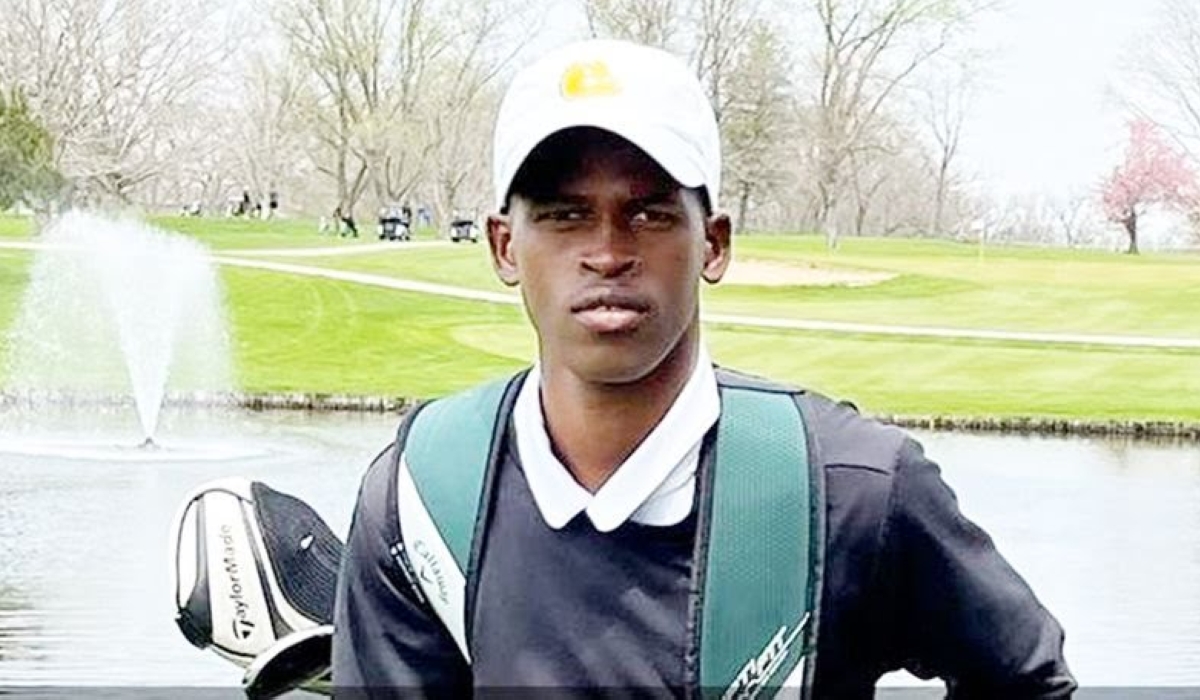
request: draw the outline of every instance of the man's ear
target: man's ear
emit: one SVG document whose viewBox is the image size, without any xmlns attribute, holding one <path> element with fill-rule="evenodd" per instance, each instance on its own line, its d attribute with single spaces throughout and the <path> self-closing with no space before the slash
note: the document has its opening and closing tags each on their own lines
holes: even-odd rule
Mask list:
<svg viewBox="0 0 1200 700">
<path fill-rule="evenodd" d="M 511 222 L 511 214 L 498 214 L 489 215 L 487 222 L 487 234 L 493 266 L 500 281 L 507 286 L 516 286 L 519 281 L 519 276 L 517 266 L 513 252 L 513 240 Z"/>
<path fill-rule="evenodd" d="M 731 223 L 727 214 L 717 213 L 708 218 L 705 223 L 705 239 L 704 262 L 701 277 L 709 283 L 716 283 L 724 276 L 732 257 Z"/>
</svg>

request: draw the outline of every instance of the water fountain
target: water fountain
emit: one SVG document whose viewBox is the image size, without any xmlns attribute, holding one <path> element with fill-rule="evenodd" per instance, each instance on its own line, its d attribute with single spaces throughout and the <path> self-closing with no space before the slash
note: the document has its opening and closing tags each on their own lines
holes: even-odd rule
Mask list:
<svg viewBox="0 0 1200 700">
<path fill-rule="evenodd" d="M 31 261 L 0 250 L 0 285 L 29 278 L 18 309 L 0 294 L 0 322 L 9 325 L 7 367 L 0 401 L 0 686 L 130 689 L 146 685 L 165 687 L 224 686 L 237 677 L 227 663 L 188 644 L 175 624 L 172 523 L 180 504 L 199 484 L 237 476 L 261 481 L 303 498 L 344 532 L 360 470 L 394 433 L 393 417 L 364 415 L 312 417 L 306 414 L 249 412 L 232 405 L 230 347 L 217 273 L 203 246 L 136 221 L 76 213 L 64 216 L 32 243 L 37 249 Z"/>
<path fill-rule="evenodd" d="M 78 424 L 100 425 L 108 453 L 119 447 L 126 459 L 160 460 L 169 455 L 148 449 L 157 445 L 161 416 L 169 395 L 205 401 L 227 394 L 232 386 L 229 340 L 216 272 L 204 246 L 191 238 L 167 233 L 139 221 L 71 211 L 51 224 L 42 234 L 20 309 L 10 331 L 6 397 L 19 407 L 20 420 L 10 421 L 4 432 L 12 434 L 15 422 L 22 437 L 0 441 L 0 450 L 85 456 L 97 443 L 77 439 L 89 431 Z M 60 435 L 68 425 L 75 439 L 35 440 L 29 438 L 52 424 Z M 114 446 L 113 424 L 125 423 L 117 432 L 129 433 L 128 417 L 137 416 L 137 434 Z M 76 413 L 79 420 L 64 420 L 64 413 Z"/>
</svg>

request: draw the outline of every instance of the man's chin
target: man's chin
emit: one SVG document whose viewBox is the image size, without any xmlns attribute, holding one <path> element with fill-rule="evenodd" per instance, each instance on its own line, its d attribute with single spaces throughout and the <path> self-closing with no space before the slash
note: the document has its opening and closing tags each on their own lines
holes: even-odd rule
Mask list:
<svg viewBox="0 0 1200 700">
<path fill-rule="evenodd" d="M 659 364 L 654 357 L 635 357 L 625 350 L 616 348 L 604 349 L 597 348 L 575 353 L 570 362 L 573 373 L 588 384 L 618 386 L 634 384 L 651 375 Z"/>
</svg>

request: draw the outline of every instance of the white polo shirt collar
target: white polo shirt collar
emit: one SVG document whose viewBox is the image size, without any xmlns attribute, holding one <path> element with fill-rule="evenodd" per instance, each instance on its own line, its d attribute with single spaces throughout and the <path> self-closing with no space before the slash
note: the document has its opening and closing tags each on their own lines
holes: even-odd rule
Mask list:
<svg viewBox="0 0 1200 700">
<path fill-rule="evenodd" d="M 553 453 L 540 402 L 540 364 L 533 367 L 519 393 L 513 415 L 518 454 L 533 497 L 544 520 L 552 529 L 560 529 L 581 512 L 585 512 L 595 528 L 602 532 L 611 532 L 629 520 L 647 525 L 668 526 L 682 522 L 691 511 L 695 495 L 695 478 L 703 438 L 720 416 L 720 403 L 714 370 L 707 351 L 701 346 L 693 373 L 661 421 L 594 495 L 582 487 Z"/>
</svg>

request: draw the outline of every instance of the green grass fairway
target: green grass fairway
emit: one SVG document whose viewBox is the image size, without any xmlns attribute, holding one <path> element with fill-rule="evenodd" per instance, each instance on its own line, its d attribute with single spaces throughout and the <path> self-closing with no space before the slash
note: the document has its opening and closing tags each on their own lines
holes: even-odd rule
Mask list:
<svg viewBox="0 0 1200 700">
<path fill-rule="evenodd" d="M 894 274 L 893 279 L 864 287 L 762 286 L 724 283 L 705 289 L 705 310 L 715 313 L 914 326 L 1200 338 L 1200 258 L 1193 256 L 1148 255 L 1136 257 L 1092 252 L 1015 249 L 989 249 L 981 260 L 972 246 L 944 242 L 856 239 L 846 242 L 837 253 L 828 253 L 816 237 L 806 236 L 742 237 L 735 242 L 735 259 L 784 264 L 802 270 L 809 267 L 861 270 Z M 403 249 L 402 243 L 395 251 L 306 261 L 314 265 L 490 290 L 503 289 L 492 272 L 485 245 L 451 245 L 438 249 Z"/>
<path fill-rule="evenodd" d="M 30 221 L 24 217 L 0 213 L 0 240 L 7 239 L 13 239 L 30 238 L 32 227 Z"/>
<path fill-rule="evenodd" d="M 708 343 L 716 362 L 733 368 L 801 385 L 840 399 L 850 399 L 869 413 L 882 414 L 999 417 L 1033 416 L 1066 418 L 1200 421 L 1200 351 L 1190 353 L 967 342 L 767 331 L 715 326 L 707 330 Z M 471 347 L 511 358 L 515 364 L 532 355 L 534 340 L 526 328 L 499 325 L 464 327 L 455 337 Z"/>
<path fill-rule="evenodd" d="M 241 389 L 253 392 L 287 391 L 416 397 L 431 396 L 466 387 L 520 366 L 520 360 L 460 341 L 458 336 L 475 328 L 499 329 L 516 338 L 526 334 L 520 308 L 476 303 L 371 288 L 353 284 L 249 270 L 230 269 L 224 275 Z"/>
<path fill-rule="evenodd" d="M 975 247 L 943 242 L 851 239 L 831 254 L 815 236 L 739 237 L 735 250 L 740 258 L 791 266 L 881 271 L 895 276 L 874 286 L 840 287 L 724 285 L 706 289 L 705 308 L 710 312 L 902 325 L 1200 338 L 1200 258 L 1193 255 L 1126 256 L 1108 253 L 989 248 L 981 254 Z M 723 364 L 805 386 L 855 402 L 870 413 L 1200 421 L 1200 350 L 1173 351 L 761 330 L 710 325 L 706 334 L 715 358 Z M 288 391 L 418 397 L 439 395 L 520 367 L 534 355 L 534 337 L 519 308 L 456 300 L 271 272 L 229 268 L 222 270 L 241 390 L 252 392 Z M 290 262 L 491 290 L 505 289 L 494 279 L 484 244 L 404 248 L 309 258 Z M 231 256 L 244 249 L 360 245 L 373 237 L 354 242 L 318 235 L 312 222 L 163 219 L 157 223 L 186 233 Z M 33 253 L 0 249 L 0 324 L 8 326 L 15 314 Z M 0 217 L 0 239 L 28 237 L 13 218 Z"/>
</svg>

